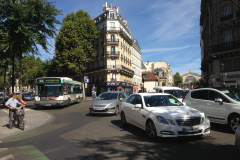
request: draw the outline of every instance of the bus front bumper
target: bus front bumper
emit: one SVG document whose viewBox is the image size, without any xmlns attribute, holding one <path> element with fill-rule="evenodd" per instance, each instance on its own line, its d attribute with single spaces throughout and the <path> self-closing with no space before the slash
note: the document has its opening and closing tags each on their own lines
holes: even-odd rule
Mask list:
<svg viewBox="0 0 240 160">
<path fill-rule="evenodd" d="M 68 101 L 67 100 L 63 101 L 65 100 L 50 100 L 46 101 L 35 101 L 35 106 L 43 106 L 47 107 L 54 106 L 64 106 L 68 105 Z"/>
</svg>

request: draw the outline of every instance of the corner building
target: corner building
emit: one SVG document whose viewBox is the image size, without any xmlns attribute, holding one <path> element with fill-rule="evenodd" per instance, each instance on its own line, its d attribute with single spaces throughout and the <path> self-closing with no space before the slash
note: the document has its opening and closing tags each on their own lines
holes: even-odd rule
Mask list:
<svg viewBox="0 0 240 160">
<path fill-rule="evenodd" d="M 200 30 L 201 38 L 200 42 L 201 48 L 201 64 L 202 76 L 203 82 L 205 86 L 218 87 L 229 87 L 240 88 L 240 20 L 240 0 L 201 0 L 201 11 L 200 24 L 201 28 Z"/>
<path fill-rule="evenodd" d="M 123 18 L 119 15 L 119 8 L 108 6 L 106 2 L 106 5 L 103 5 L 103 13 L 94 19 L 96 27 L 100 32 L 100 37 L 94 41 L 94 47 L 96 50 L 96 56 L 94 59 L 94 61 L 86 64 L 86 74 L 89 78 L 89 83 L 87 93 L 88 95 L 91 94 L 91 89 L 95 87 L 97 91 L 97 95 L 105 91 L 115 91 L 119 90 L 124 91 L 129 94 L 133 94 L 133 77 L 135 73 L 132 67 L 132 54 L 133 38 L 131 34 L 129 26 L 127 24 L 127 20 Z"/>
</svg>

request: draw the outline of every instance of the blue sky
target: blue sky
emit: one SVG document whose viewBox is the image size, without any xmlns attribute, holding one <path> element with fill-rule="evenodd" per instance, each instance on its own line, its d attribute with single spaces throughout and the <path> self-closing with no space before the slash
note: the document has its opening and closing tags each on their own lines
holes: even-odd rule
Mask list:
<svg viewBox="0 0 240 160">
<path fill-rule="evenodd" d="M 103 12 L 103 5 L 106 2 L 111 5 L 119 7 L 119 12 L 122 17 L 126 19 L 130 28 L 133 37 L 138 40 L 140 46 L 142 51 L 142 61 L 149 61 L 153 62 L 158 61 L 164 61 L 170 64 L 174 74 L 178 71 L 181 75 L 190 71 L 201 74 L 200 67 L 201 62 L 200 47 L 200 28 L 199 24 L 200 14 L 200 0 L 108 0 L 110 1 L 102 0 L 56 0 L 55 2 L 56 8 L 63 10 L 63 15 L 56 17 L 61 21 L 68 13 L 75 12 L 80 9 L 87 11 L 92 18 L 95 18 Z M 51 55 L 46 53 L 40 48 L 40 52 L 42 55 L 41 59 L 52 58 L 55 49 L 50 47 Z M 54 39 L 50 39 L 49 42 L 54 47 Z M 57 26 L 58 29 L 61 26 Z"/>
</svg>

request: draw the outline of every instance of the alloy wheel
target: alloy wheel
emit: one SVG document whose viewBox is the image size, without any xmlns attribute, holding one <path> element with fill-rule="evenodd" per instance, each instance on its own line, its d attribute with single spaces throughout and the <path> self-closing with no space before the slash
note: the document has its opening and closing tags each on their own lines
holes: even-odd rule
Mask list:
<svg viewBox="0 0 240 160">
<path fill-rule="evenodd" d="M 157 136 L 156 132 L 156 128 L 153 122 L 153 120 L 152 122 L 151 120 L 147 122 L 146 131 L 147 132 L 147 136 L 151 139 L 155 139 Z"/>
<path fill-rule="evenodd" d="M 236 116 L 233 116 L 230 121 L 230 127 L 235 133 L 236 130 L 240 124 L 240 117 Z"/>
</svg>

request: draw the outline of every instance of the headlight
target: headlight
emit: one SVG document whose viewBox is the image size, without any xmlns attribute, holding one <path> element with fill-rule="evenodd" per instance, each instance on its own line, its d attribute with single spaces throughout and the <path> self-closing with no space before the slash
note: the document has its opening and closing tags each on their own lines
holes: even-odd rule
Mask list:
<svg viewBox="0 0 240 160">
<path fill-rule="evenodd" d="M 107 105 L 108 108 L 115 108 L 114 103 L 110 103 L 112 104 Z"/>
<path fill-rule="evenodd" d="M 205 114 L 204 117 L 201 118 L 201 123 L 202 123 L 207 120 L 208 120 L 208 118 Z"/>
<path fill-rule="evenodd" d="M 168 124 L 169 124 L 167 120 L 163 117 L 161 116 L 157 116 L 157 119 L 159 123 Z"/>
</svg>

